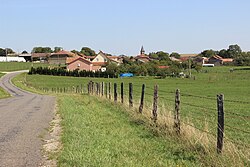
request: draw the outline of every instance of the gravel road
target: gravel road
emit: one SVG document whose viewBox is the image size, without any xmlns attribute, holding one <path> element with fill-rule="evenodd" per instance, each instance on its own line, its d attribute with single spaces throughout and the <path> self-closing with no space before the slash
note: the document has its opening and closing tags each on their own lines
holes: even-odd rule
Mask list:
<svg viewBox="0 0 250 167">
<path fill-rule="evenodd" d="M 13 96 L 10 98 L 0 100 L 0 167 L 36 167 L 40 166 L 43 160 L 42 155 L 42 143 L 41 136 L 46 133 L 45 129 L 49 127 L 49 123 L 53 117 L 53 112 L 55 105 L 55 99 L 54 97 L 39 95 L 27 92 L 16 87 L 12 84 L 10 80 L 16 75 L 21 72 L 16 72 L 7 74 L 1 78 L 0 82 L 0 86 L 9 92 Z"/>
</svg>

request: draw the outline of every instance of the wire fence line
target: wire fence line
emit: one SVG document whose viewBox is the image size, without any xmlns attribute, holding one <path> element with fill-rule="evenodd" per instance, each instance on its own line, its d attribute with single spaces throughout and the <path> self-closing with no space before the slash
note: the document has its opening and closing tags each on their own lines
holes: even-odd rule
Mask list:
<svg viewBox="0 0 250 167">
<path fill-rule="evenodd" d="M 144 95 L 144 101 L 146 97 L 146 99 L 152 102 L 152 111 L 154 107 L 153 103 L 157 100 L 157 106 L 160 102 L 164 104 L 171 102 L 171 105 L 175 105 L 173 111 L 174 111 L 173 116 L 164 115 L 164 116 L 172 119 L 174 123 L 174 127 L 177 129 L 180 128 L 179 124 L 184 124 L 192 127 L 204 133 L 211 135 L 218 138 L 218 132 L 224 133 L 224 126 L 225 126 L 227 133 L 229 132 L 234 134 L 241 133 L 245 135 L 250 135 L 249 126 L 247 130 L 245 127 L 236 127 L 228 123 L 224 125 L 224 121 L 223 124 L 223 128 L 221 128 L 217 121 L 218 116 L 219 118 L 218 103 L 218 98 L 217 101 L 217 109 L 210 107 L 199 104 L 183 101 L 187 98 L 193 98 L 202 100 L 202 99 L 211 101 L 213 99 L 216 103 L 216 98 L 213 98 L 205 96 L 196 95 L 185 93 L 180 93 L 179 91 L 179 96 L 185 96 L 181 102 L 176 101 L 177 91 L 173 92 L 165 91 L 159 89 L 155 93 L 155 88 L 147 87 L 146 85 Z M 135 103 L 137 100 L 140 101 L 136 106 L 141 106 L 142 101 L 142 85 L 135 84 L 133 88 L 131 93 L 128 88 L 125 84 L 123 91 L 118 83 L 116 90 L 117 94 L 114 94 L 115 90 L 113 83 L 110 86 L 110 90 L 106 90 L 108 83 L 104 83 L 104 85 L 100 86 L 102 84 L 95 82 L 90 82 L 86 85 L 79 85 L 73 86 L 66 88 L 42 88 L 42 90 L 46 92 L 61 93 L 82 93 L 107 97 L 108 99 L 113 100 L 115 99 L 120 102 L 124 100 L 117 100 L 118 96 L 120 99 L 126 97 L 129 103 Z M 223 109 L 223 119 L 225 118 L 228 120 L 236 121 L 240 121 L 249 125 L 249 120 L 250 116 L 248 115 L 241 114 Z M 206 122 L 210 124 L 209 128 L 214 130 L 212 132 L 201 128 L 202 124 Z M 178 113 L 178 117 L 175 112 L 178 108 L 184 112 L 190 108 L 192 110 L 184 114 Z M 232 101 L 230 102 L 245 104 L 249 104 L 248 102 L 236 101 Z M 193 122 L 191 123 L 185 121 L 185 118 L 190 118 Z M 180 118 L 180 116 L 184 118 L 181 121 L 176 118 Z M 215 126 L 217 126 L 217 137 L 216 135 Z M 227 101 L 223 99 L 223 104 Z M 232 140 L 228 136 L 227 139 Z M 130 107 L 134 105 L 129 104 Z M 151 100 L 147 99 L 151 97 Z M 167 96 L 162 95 L 163 93 Z M 237 142 L 240 143 L 245 143 L 243 142 Z M 130 97 L 131 94 L 133 95 Z"/>
</svg>

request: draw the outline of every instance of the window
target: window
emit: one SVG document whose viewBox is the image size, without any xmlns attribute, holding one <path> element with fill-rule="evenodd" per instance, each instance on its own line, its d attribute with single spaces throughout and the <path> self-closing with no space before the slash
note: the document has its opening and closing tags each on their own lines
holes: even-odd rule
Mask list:
<svg viewBox="0 0 250 167">
<path fill-rule="evenodd" d="M 80 67 L 80 63 L 79 64 L 78 62 L 77 67 Z"/>
</svg>

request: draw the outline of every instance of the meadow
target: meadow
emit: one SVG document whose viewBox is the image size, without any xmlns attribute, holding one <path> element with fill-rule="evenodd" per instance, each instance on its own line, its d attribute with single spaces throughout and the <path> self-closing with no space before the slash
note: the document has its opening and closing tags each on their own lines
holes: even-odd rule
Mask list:
<svg viewBox="0 0 250 167">
<path fill-rule="evenodd" d="M 248 67 L 236 67 L 232 73 L 231 67 L 217 67 L 215 68 L 203 68 L 202 72 L 198 73 L 193 71 L 194 78 L 189 79 L 185 78 L 175 78 L 157 79 L 150 77 L 118 78 L 114 79 L 102 78 L 84 78 L 56 76 L 30 75 L 23 74 L 23 75 L 19 77 L 18 82 L 25 82 L 29 87 L 34 88 L 38 91 L 44 88 L 65 88 L 70 90 L 74 87 L 82 85 L 87 92 L 86 85 L 91 80 L 95 82 L 105 82 L 118 83 L 118 87 L 122 81 L 125 86 L 125 98 L 127 98 L 128 90 L 128 83 L 133 83 L 135 108 L 137 108 L 139 104 L 141 85 L 146 83 L 146 104 L 143 113 L 150 114 L 152 109 L 153 91 L 154 84 L 159 84 L 159 117 L 165 117 L 162 121 L 164 125 L 168 121 L 171 125 L 173 121 L 174 100 L 175 90 L 178 88 L 181 92 L 181 127 L 184 132 L 186 137 L 192 137 L 197 135 L 193 142 L 201 144 L 207 141 L 207 135 L 211 136 L 212 142 L 206 147 L 210 147 L 215 150 L 216 144 L 215 138 L 217 131 L 217 112 L 216 95 L 222 93 L 226 96 L 224 101 L 225 109 L 225 144 L 224 148 L 230 152 L 232 148 L 242 150 L 246 150 L 236 155 L 244 159 L 244 164 L 249 164 L 249 150 L 250 128 L 249 123 L 250 117 L 250 113 L 249 109 L 250 105 L 250 99 L 249 95 L 250 91 L 250 72 Z M 167 117 L 171 117 L 170 120 L 166 119 Z"/>
<path fill-rule="evenodd" d="M 35 67 L 47 67 L 52 65 L 50 65 L 45 63 L 40 63 L 24 62 L 0 62 L 0 73 L 1 71 L 4 72 L 14 71 L 23 70 L 29 70 L 32 66 Z M 57 65 L 53 65 L 51 66 L 56 66 Z"/>
</svg>

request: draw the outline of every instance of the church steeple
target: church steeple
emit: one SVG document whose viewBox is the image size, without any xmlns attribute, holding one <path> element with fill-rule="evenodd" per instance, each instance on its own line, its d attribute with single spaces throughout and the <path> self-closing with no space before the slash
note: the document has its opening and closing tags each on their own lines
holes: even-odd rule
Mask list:
<svg viewBox="0 0 250 167">
<path fill-rule="evenodd" d="M 146 54 L 145 53 L 145 51 L 142 45 L 140 53 L 142 55 Z"/>
</svg>

